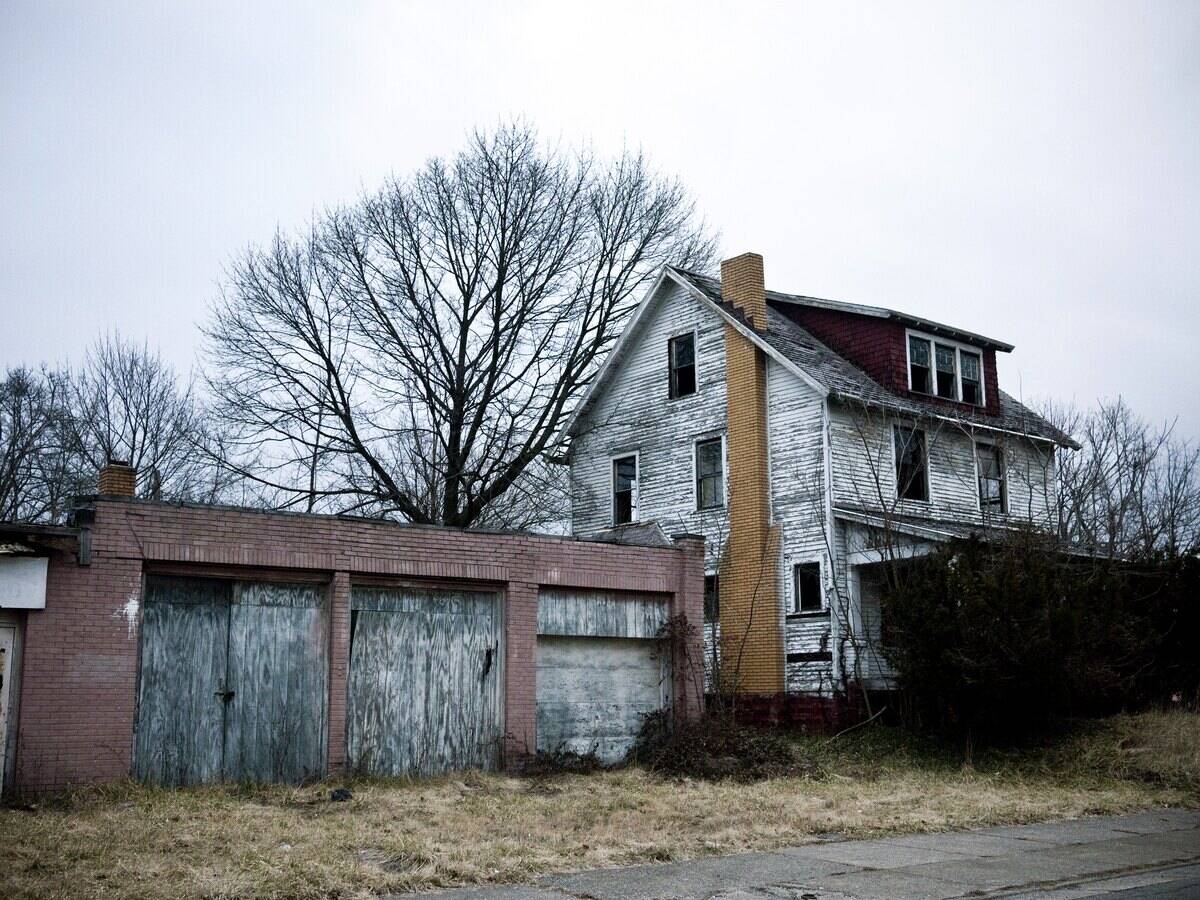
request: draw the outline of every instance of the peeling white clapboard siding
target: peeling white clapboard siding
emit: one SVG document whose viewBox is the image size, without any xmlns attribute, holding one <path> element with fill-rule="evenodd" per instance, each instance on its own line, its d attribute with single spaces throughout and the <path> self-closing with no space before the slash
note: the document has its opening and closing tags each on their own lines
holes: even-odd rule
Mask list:
<svg viewBox="0 0 1200 900">
<path fill-rule="evenodd" d="M 772 520 L 780 528 L 781 548 L 777 573 L 785 649 L 785 686 L 788 691 L 829 692 L 833 669 L 831 660 L 794 660 L 797 655 L 811 656 L 830 652 L 830 616 L 788 617 L 795 604 L 793 567 L 800 563 L 819 562 L 827 610 L 835 604 L 833 574 L 830 563 L 824 453 L 823 397 L 800 379 L 771 360 L 768 364 L 767 400 Z"/>
<path fill-rule="evenodd" d="M 1008 494 L 1008 513 L 1001 515 L 989 511 L 989 516 L 1004 521 L 1028 521 L 1046 526 L 1053 504 L 1055 456 L 1051 448 L 1019 436 L 980 432 L 974 436 L 957 425 L 946 423 L 925 425 L 928 458 L 929 498 L 927 502 L 897 500 L 892 426 L 901 420 L 879 412 L 831 404 L 831 448 L 835 502 L 902 513 L 972 522 L 981 522 L 975 454 L 975 440 L 999 445 L 1004 455 Z"/>
<path fill-rule="evenodd" d="M 723 320 L 670 280 L 659 289 L 668 293 L 643 320 L 639 334 L 634 337 L 611 381 L 581 422 L 571 450 L 572 529 L 576 535 L 590 535 L 612 526 L 611 457 L 638 452 L 638 521 L 659 521 L 668 534 L 683 531 L 706 536 L 709 571 L 715 571 L 728 526 L 727 510 L 697 511 L 694 493 L 693 447 L 697 440 L 724 435 L 726 424 L 726 404 Z M 698 385 L 696 394 L 673 400 L 668 397 L 668 340 L 695 329 Z"/>
</svg>

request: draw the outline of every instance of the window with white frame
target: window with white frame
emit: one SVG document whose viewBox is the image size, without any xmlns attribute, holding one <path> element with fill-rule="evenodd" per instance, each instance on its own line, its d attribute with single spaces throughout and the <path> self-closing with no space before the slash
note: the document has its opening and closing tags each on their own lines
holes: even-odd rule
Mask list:
<svg viewBox="0 0 1200 900">
<path fill-rule="evenodd" d="M 909 332 L 907 341 L 909 385 L 911 391 L 976 405 L 984 405 L 984 389 L 982 353 L 977 349 L 951 341 L 939 340 L 920 333 Z"/>
<path fill-rule="evenodd" d="M 793 565 L 793 585 L 792 614 L 816 613 L 823 611 L 820 562 L 805 562 Z"/>
<path fill-rule="evenodd" d="M 1005 511 L 1007 502 L 1005 468 L 1002 448 L 992 444 L 979 442 L 975 446 L 978 475 L 979 501 L 981 510 L 1001 513 Z"/>
<path fill-rule="evenodd" d="M 723 442 L 721 437 L 699 441 L 694 445 L 695 485 L 696 505 L 698 510 L 703 510 L 721 508 L 724 504 L 723 451 Z"/>
<path fill-rule="evenodd" d="M 694 394 L 697 388 L 695 357 L 695 335 L 693 331 L 670 339 L 668 345 L 669 369 L 669 397 L 673 399 Z"/>
<path fill-rule="evenodd" d="M 907 426 L 895 425 L 894 430 L 894 449 L 897 485 L 897 495 L 900 499 L 922 501 L 929 500 L 929 491 L 925 431 Z"/>
<path fill-rule="evenodd" d="M 612 493 L 613 525 L 627 524 L 637 520 L 638 458 L 635 454 L 612 459 Z"/>
</svg>

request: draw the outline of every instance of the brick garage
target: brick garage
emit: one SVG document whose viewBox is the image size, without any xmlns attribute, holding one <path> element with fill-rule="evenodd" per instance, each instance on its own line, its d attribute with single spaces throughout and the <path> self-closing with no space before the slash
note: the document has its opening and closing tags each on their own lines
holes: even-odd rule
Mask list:
<svg viewBox="0 0 1200 900">
<path fill-rule="evenodd" d="M 671 615 L 684 614 L 696 624 L 702 620 L 704 551 L 702 538 L 678 535 L 673 546 L 636 546 L 525 534 L 478 532 L 342 518 L 216 507 L 170 505 L 115 497 L 97 497 L 78 512 L 75 533 L 27 534 L 24 541 L 49 558 L 45 609 L 18 611 L 20 654 L 14 704 L 15 740 L 6 781 L 15 790 L 40 791 L 128 777 L 133 770 L 144 586 L 148 573 L 199 577 L 307 579 L 326 586 L 328 625 L 327 766 L 334 773 L 346 765 L 347 703 L 351 583 L 455 585 L 496 590 L 503 607 L 503 761 L 509 766 L 536 745 L 536 656 L 539 592 L 547 588 L 571 588 L 659 597 Z M 673 673 L 674 706 L 679 713 L 693 712 L 701 701 L 686 671 Z"/>
</svg>

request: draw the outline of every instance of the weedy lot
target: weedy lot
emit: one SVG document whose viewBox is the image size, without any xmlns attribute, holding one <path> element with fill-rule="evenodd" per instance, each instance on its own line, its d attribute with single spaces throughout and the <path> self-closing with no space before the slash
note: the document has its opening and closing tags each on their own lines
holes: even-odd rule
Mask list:
<svg viewBox="0 0 1200 900">
<path fill-rule="evenodd" d="M 1096 722 L 1037 750 L 979 755 L 967 766 L 957 754 L 883 728 L 863 729 L 829 743 L 820 738 L 796 738 L 797 751 L 812 763 L 813 775 L 749 783 L 664 780 L 640 770 L 530 778 L 472 774 L 423 783 L 353 781 L 353 801 L 330 803 L 331 783 L 299 789 L 226 787 L 168 792 L 131 785 L 91 789 L 31 806 L 0 809 L 0 896 L 52 898 L 364 898 L 376 893 L 480 882 L 513 882 L 552 871 L 694 857 L 799 843 L 826 831 L 862 836 L 1034 821 L 1058 817 L 1125 812 L 1156 805 L 1200 805 L 1200 714 L 1155 713 Z"/>
</svg>

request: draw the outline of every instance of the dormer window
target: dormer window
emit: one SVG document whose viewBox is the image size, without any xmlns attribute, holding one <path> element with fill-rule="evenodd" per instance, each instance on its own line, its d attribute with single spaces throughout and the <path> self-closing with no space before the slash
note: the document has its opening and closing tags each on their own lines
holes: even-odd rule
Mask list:
<svg viewBox="0 0 1200 900">
<path fill-rule="evenodd" d="M 981 406 L 983 397 L 982 386 L 982 366 L 979 354 L 961 349 L 959 353 L 961 364 L 961 390 L 962 402 Z"/>
<path fill-rule="evenodd" d="M 930 341 L 914 336 L 909 336 L 909 345 L 910 391 L 926 394 L 933 394 L 931 378 Z"/>
<path fill-rule="evenodd" d="M 982 355 L 977 349 L 956 343 L 935 339 L 926 335 L 910 332 L 908 338 L 909 389 L 913 392 L 957 401 L 973 405 L 984 405 Z"/>
<path fill-rule="evenodd" d="M 695 332 L 684 334 L 669 339 L 669 398 L 674 399 L 694 394 L 697 388 L 695 357 Z"/>
<path fill-rule="evenodd" d="M 941 397 L 957 398 L 957 360 L 956 348 L 941 344 L 937 344 L 935 353 L 936 357 L 936 375 L 937 395 Z"/>
</svg>

